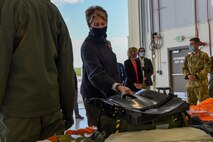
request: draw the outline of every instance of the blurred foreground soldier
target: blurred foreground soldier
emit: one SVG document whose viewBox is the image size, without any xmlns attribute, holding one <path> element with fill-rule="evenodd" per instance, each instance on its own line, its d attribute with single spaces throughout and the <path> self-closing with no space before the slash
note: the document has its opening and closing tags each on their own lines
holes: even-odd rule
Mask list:
<svg viewBox="0 0 213 142">
<path fill-rule="evenodd" d="M 208 80 L 207 76 L 210 71 L 211 67 L 211 62 L 209 57 L 207 53 L 200 51 L 199 47 L 201 42 L 199 38 L 195 37 L 195 38 L 190 39 L 190 42 L 189 49 L 191 53 L 186 56 L 185 59 L 184 63 L 183 72 L 187 81 L 187 85 L 186 88 L 187 92 L 188 102 L 190 105 L 196 105 L 198 100 L 200 102 L 208 98 L 209 98 L 208 85 Z"/>
<path fill-rule="evenodd" d="M 212 97 L 213 99 L 213 56 L 209 57 L 211 58 L 211 70 L 210 75 L 209 88 L 209 93 L 210 97 Z"/>
<path fill-rule="evenodd" d="M 4 131 L 0 131 L 1 135 L 6 132 L 6 134 L 0 141 L 13 142 L 34 142 L 38 140 L 45 139 L 56 134 L 63 134 L 64 130 L 64 123 L 62 117 L 70 127 L 73 123 L 73 116 L 72 118 L 74 101 L 74 75 L 72 51 L 72 46 L 68 31 L 63 19 L 57 8 L 48 0 L 0 0 L 0 110 L 1 116 L 0 127 L 5 126 Z"/>
</svg>

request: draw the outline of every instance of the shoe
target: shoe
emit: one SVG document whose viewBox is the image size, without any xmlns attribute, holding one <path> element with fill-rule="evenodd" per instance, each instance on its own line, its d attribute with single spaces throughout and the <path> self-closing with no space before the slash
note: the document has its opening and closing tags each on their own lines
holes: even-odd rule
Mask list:
<svg viewBox="0 0 213 142">
<path fill-rule="evenodd" d="M 73 118 L 63 118 L 63 121 L 65 126 L 65 130 L 69 129 L 73 124 L 74 122 Z"/>
<path fill-rule="evenodd" d="M 77 114 L 76 119 L 84 119 L 84 117 L 80 115 L 78 115 Z"/>
</svg>

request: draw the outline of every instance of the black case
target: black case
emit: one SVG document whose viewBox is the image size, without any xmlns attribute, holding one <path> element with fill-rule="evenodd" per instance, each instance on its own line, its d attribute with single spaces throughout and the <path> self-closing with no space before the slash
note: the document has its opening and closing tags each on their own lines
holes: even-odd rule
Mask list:
<svg viewBox="0 0 213 142">
<path fill-rule="evenodd" d="M 173 95 L 166 95 L 155 91 L 149 90 L 142 90 L 135 93 L 135 95 L 122 95 L 124 96 L 118 95 L 112 96 L 106 99 L 90 99 L 90 103 L 96 107 L 102 110 L 99 119 L 99 124 L 98 129 L 101 131 L 106 130 L 112 132 L 114 132 L 119 129 L 119 131 L 127 131 L 146 130 L 160 128 L 169 128 L 187 126 L 187 120 L 186 115 L 188 116 L 186 112 L 189 108 L 189 104 Z M 119 124 L 119 127 L 115 126 Z"/>
</svg>

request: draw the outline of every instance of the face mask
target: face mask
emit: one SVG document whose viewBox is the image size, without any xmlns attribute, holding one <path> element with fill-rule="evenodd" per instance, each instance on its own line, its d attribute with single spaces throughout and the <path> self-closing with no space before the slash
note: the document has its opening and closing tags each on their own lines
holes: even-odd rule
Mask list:
<svg viewBox="0 0 213 142">
<path fill-rule="evenodd" d="M 189 45 L 189 50 L 190 52 L 194 52 L 195 49 L 193 45 Z"/>
<path fill-rule="evenodd" d="M 103 28 L 96 28 L 92 27 L 92 29 L 91 29 L 93 33 L 96 37 L 99 37 L 106 36 L 107 26 Z"/>
<path fill-rule="evenodd" d="M 132 58 L 136 58 L 137 56 L 136 52 L 135 54 L 132 54 Z"/>
<path fill-rule="evenodd" d="M 145 57 L 145 52 L 139 52 L 139 56 L 141 57 Z"/>
</svg>

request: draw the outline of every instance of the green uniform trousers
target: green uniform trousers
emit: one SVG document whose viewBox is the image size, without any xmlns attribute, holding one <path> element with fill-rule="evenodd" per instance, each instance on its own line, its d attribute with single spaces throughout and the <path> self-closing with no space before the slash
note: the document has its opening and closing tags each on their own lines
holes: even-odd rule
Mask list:
<svg viewBox="0 0 213 142">
<path fill-rule="evenodd" d="M 62 119 L 62 115 L 61 111 L 56 111 L 58 112 L 50 113 L 50 114 L 38 117 L 13 117 L 5 115 L 0 114 L 0 120 L 4 120 L 0 122 L 0 128 L 3 128 L 3 130 L 0 129 L 1 134 L 0 135 L 0 141 L 3 142 L 37 142 L 35 141 L 46 139 L 51 136 L 57 134 L 63 134 L 64 132 L 64 124 Z"/>
<path fill-rule="evenodd" d="M 201 101 L 207 100 L 205 99 L 209 98 L 208 86 L 204 86 L 200 87 L 188 87 L 187 90 L 187 97 L 189 105 L 196 105 L 199 100 L 199 104 Z"/>
</svg>

